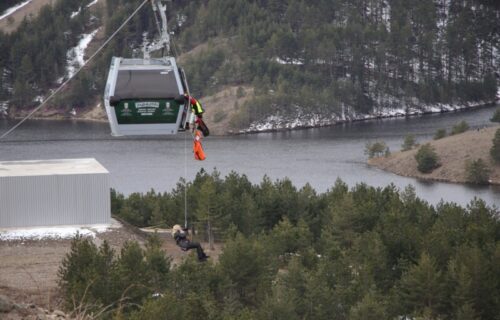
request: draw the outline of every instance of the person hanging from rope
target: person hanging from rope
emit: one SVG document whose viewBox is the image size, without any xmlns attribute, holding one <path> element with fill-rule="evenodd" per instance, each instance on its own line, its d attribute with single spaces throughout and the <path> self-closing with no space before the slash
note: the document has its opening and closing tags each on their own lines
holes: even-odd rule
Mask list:
<svg viewBox="0 0 500 320">
<path fill-rule="evenodd" d="M 193 151 L 195 160 L 204 161 L 206 158 L 201 142 L 203 135 L 202 131 L 199 129 L 200 125 L 198 120 L 197 118 L 195 125 L 193 145 Z"/>
<path fill-rule="evenodd" d="M 197 116 L 195 117 L 202 118 L 203 116 L 204 110 L 201 104 L 198 100 L 191 96 L 186 93 L 184 95 L 185 98 L 190 104 L 192 112 Z"/>
<path fill-rule="evenodd" d="M 199 262 L 200 261 L 205 261 L 209 256 L 206 255 L 201 246 L 199 242 L 193 242 L 188 239 L 188 228 L 183 228 L 177 224 L 172 227 L 172 235 L 175 240 L 177 245 L 184 251 L 187 251 L 191 249 L 196 249 Z"/>
<path fill-rule="evenodd" d="M 184 96 L 191 108 L 192 113 L 191 114 L 191 118 L 189 122 L 187 123 L 193 123 L 197 124 L 199 128 L 202 132 L 205 137 L 209 135 L 209 130 L 203 120 L 203 116 L 204 110 L 201 104 L 198 100 L 191 96 L 190 96 L 186 93 L 185 92 Z M 195 127 L 193 127 L 193 130 L 195 130 Z"/>
</svg>

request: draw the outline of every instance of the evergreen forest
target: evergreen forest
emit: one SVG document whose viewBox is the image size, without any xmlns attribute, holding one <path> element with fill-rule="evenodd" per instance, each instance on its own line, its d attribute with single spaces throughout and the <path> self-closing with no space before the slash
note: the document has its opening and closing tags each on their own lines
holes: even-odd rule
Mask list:
<svg viewBox="0 0 500 320">
<path fill-rule="evenodd" d="M 230 0 L 178 0 L 168 3 L 169 28 L 173 35 L 173 54 L 181 57 L 194 95 L 202 97 L 215 93 L 227 86 L 252 86 L 256 96 L 243 106 L 237 106 L 238 117 L 232 123 L 238 127 L 245 127 L 251 122 L 279 112 L 347 115 L 376 112 L 380 109 L 402 107 L 408 108 L 440 103 L 444 104 L 493 101 L 497 90 L 500 64 L 500 4 L 492 0 L 466 0 L 462 1 L 430 0 L 413 1 L 407 0 Z M 66 73 L 67 51 L 76 45 L 80 35 L 104 27 L 104 37 L 110 36 L 142 1 L 138 0 L 100 0 L 92 14 L 86 6 L 91 0 L 65 0 L 43 9 L 37 17 L 25 20 L 15 33 L 0 35 L 0 101 L 8 101 L 11 108 L 28 108 L 37 103 L 34 99 L 58 85 Z M 83 107 L 96 102 L 102 94 L 111 56 L 139 56 L 143 32 L 153 39 L 156 28 L 150 7 L 144 7 L 96 60 L 84 71 L 54 104 L 59 107 Z M 72 19 L 71 14 L 79 9 L 80 13 Z"/>
<path fill-rule="evenodd" d="M 440 203 L 434 206 L 417 197 L 412 185 L 401 191 L 390 185 L 384 188 L 374 188 L 360 183 L 350 189 L 340 179 L 325 193 L 318 194 L 308 185 L 298 189 L 287 179 L 272 181 L 266 177 L 258 184 L 251 184 L 247 177 L 233 172 L 222 178 L 216 170 L 210 174 L 200 170 L 194 181 L 187 183 L 189 225 L 198 227 L 197 240 L 207 237 L 207 225 L 211 227 L 224 248 L 217 261 L 198 262 L 193 252 L 175 266 L 162 249 L 159 236 L 152 236 L 144 248 L 131 240 L 117 253 L 106 242 L 98 247 L 89 239 L 76 237 L 59 271 L 60 283 L 69 309 L 73 309 L 77 300 L 80 312 L 100 314 L 102 319 L 162 319 L 167 318 L 194 319 L 374 319 L 498 319 L 500 308 L 500 226 L 498 209 L 489 207 L 481 200 L 475 199 L 465 208 L 452 203 Z M 168 193 L 132 194 L 126 197 L 116 192 L 112 193 L 113 213 L 137 226 L 183 224 L 184 181 L 179 181 L 178 187 Z"/>
</svg>

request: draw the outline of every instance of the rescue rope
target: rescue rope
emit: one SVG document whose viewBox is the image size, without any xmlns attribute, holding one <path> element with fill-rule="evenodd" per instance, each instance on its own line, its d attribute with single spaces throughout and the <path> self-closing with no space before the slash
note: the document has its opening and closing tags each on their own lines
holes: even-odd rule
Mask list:
<svg viewBox="0 0 500 320">
<path fill-rule="evenodd" d="M 184 188 L 184 219 L 185 217 L 184 224 L 185 228 L 189 227 L 188 226 L 187 221 L 187 133 L 185 132 L 184 137 L 184 163 L 185 167 Z M 182 76 L 184 80 L 184 82 L 186 86 L 186 91 L 188 95 L 188 97 L 190 97 L 189 88 L 185 74 L 183 69 L 181 67 Z M 190 102 L 189 99 L 187 103 L 186 114 L 186 121 L 190 115 L 190 114 L 187 113 L 190 111 Z M 192 138 L 194 139 L 194 135 L 191 133 Z M 191 130 L 186 130 L 186 131 L 190 131 Z M 185 126 L 185 122 L 183 125 Z"/>
<path fill-rule="evenodd" d="M 188 135 L 184 134 L 184 227 L 186 228 L 188 227 L 187 220 L 187 136 Z"/>
<path fill-rule="evenodd" d="M 188 222 L 187 199 L 187 162 L 188 164 L 187 155 L 188 151 L 187 144 L 187 133 L 189 132 L 192 138 L 194 139 L 194 134 L 188 130 L 185 129 L 184 138 L 184 227 L 188 229 Z M 189 88 L 184 70 L 180 67 L 180 72 L 182 73 L 182 77 L 186 86 L 186 92 L 190 98 Z M 174 57 L 178 57 L 177 46 L 174 40 L 170 39 L 172 44 L 171 49 Z M 183 124 L 184 127 L 190 116 L 190 101 L 188 100 L 187 104 L 186 113 L 186 117 Z M 157 22 L 158 29 L 159 27 L 160 29 L 158 21 Z M 156 14 L 154 19 L 157 19 Z"/>
<path fill-rule="evenodd" d="M 149 0 L 144 0 L 139 6 L 125 21 L 93 54 L 81 67 L 77 69 L 75 73 L 68 79 L 63 83 L 47 98 L 38 106 L 34 109 L 26 116 L 22 119 L 10 129 L 6 132 L 0 136 L 0 140 L 4 139 L 7 136 L 19 127 L 23 123 L 27 120 L 43 107 L 71 81 L 83 68 L 87 66 L 88 63 L 94 59 L 94 58 L 123 28 L 140 10 Z"/>
</svg>

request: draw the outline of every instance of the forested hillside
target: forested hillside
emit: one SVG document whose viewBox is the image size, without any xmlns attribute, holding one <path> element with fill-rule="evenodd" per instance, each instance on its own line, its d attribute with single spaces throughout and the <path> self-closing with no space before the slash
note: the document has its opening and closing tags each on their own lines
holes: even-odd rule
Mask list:
<svg viewBox="0 0 500 320">
<path fill-rule="evenodd" d="M 420 108 L 424 105 L 447 104 L 464 104 L 470 102 L 493 101 L 497 90 L 500 61 L 500 5 L 494 0 L 467 0 L 463 1 L 431 0 L 414 1 L 406 0 L 318 0 L 310 1 L 288 0 L 226 0 L 180 1 L 169 3 L 170 30 L 174 33 L 174 54 L 191 53 L 183 60 L 194 94 L 201 97 L 217 92 L 225 86 L 253 85 L 256 97 L 243 106 L 235 106 L 237 113 L 232 123 L 240 128 L 269 115 L 306 113 L 350 118 L 355 113 L 373 113 L 392 108 Z M 9 100 L 11 105 L 23 108 L 34 104 L 33 98 L 56 85 L 56 79 L 64 75 L 64 63 L 67 49 L 74 45 L 78 35 L 93 24 L 104 24 L 108 36 L 142 1 L 100 0 L 100 9 L 92 21 L 84 11 L 76 18 L 70 19 L 71 13 L 91 1 L 69 0 L 60 3 L 10 35 L 0 35 L 0 68 L 3 72 L 0 100 Z M 91 68 L 78 79 L 70 94 L 57 105 L 84 105 L 89 102 L 82 97 L 101 94 L 111 55 L 131 56 L 140 45 L 144 30 L 152 37 L 155 30 L 150 8 L 144 8 Z"/>
<path fill-rule="evenodd" d="M 325 193 L 318 194 L 309 186 L 298 189 L 288 180 L 270 181 L 267 177 L 258 185 L 251 184 L 246 176 L 232 173 L 222 179 L 216 171 L 210 174 L 201 171 L 193 182 L 188 183 L 189 226 L 196 225 L 201 237 L 206 235 L 208 226 L 216 229 L 220 240 L 224 240 L 224 250 L 217 261 L 199 262 L 193 257 L 173 267 L 155 238 L 144 249 L 132 241 L 116 253 L 105 243 L 99 248 L 90 240 L 76 239 L 60 270 L 60 282 L 69 310 L 74 308 L 74 301 L 81 303 L 78 310 L 96 314 L 103 311 L 103 319 L 160 319 L 164 318 L 195 319 L 349 319 L 354 320 L 415 319 L 497 319 L 500 308 L 500 223 L 497 209 L 489 208 L 481 200 L 474 200 L 466 209 L 451 203 L 441 203 L 434 207 L 416 197 L 412 186 L 400 192 L 394 186 L 375 188 L 360 184 L 350 189 L 340 180 Z M 183 221 L 184 186 L 181 182 L 171 193 L 133 194 L 126 198 L 113 193 L 113 212 L 137 225 L 164 224 L 170 226 Z"/>
</svg>

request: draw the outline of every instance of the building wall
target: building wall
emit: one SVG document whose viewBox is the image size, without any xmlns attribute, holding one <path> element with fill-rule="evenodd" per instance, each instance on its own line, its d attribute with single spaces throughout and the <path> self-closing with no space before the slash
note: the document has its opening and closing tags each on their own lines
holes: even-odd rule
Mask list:
<svg viewBox="0 0 500 320">
<path fill-rule="evenodd" d="M 20 227 L 66 225 L 106 224 L 110 222 L 110 195 L 109 174 L 97 173 L 83 174 L 57 175 L 31 176 L 0 177 L 0 227 Z"/>
</svg>

